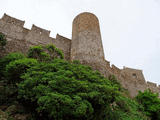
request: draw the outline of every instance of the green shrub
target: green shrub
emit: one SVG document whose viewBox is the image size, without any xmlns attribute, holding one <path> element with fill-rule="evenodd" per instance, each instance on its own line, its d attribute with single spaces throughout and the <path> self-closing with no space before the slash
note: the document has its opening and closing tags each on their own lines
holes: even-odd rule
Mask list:
<svg viewBox="0 0 160 120">
<path fill-rule="evenodd" d="M 83 120 L 81 119 L 90 120 L 98 120 L 96 119 L 102 120 L 107 119 L 107 111 L 111 111 L 110 104 L 114 102 L 116 96 L 118 96 L 118 92 L 117 88 L 113 87 L 110 81 L 105 78 L 98 72 L 93 71 L 90 67 L 79 64 L 71 64 L 63 60 L 58 59 L 54 59 L 51 63 L 41 63 L 29 69 L 23 76 L 24 81 L 19 84 L 18 94 L 19 98 L 24 101 L 28 101 L 25 103 L 31 103 L 33 107 L 36 105 L 35 109 L 37 110 L 37 113 L 45 116 L 45 118 L 47 114 L 48 119 L 67 120 Z"/>
<path fill-rule="evenodd" d="M 57 58 L 64 59 L 64 55 L 62 51 L 61 50 L 57 48 L 53 45 L 49 44 L 51 45 L 46 45 L 45 47 L 48 51 L 49 56 L 50 54 L 51 59 Z"/>
<path fill-rule="evenodd" d="M 143 110 L 144 109 L 142 105 L 138 104 L 138 102 L 133 99 L 126 97 L 122 95 L 118 96 L 117 96 L 115 101 L 114 104 L 112 104 L 113 109 L 112 110 L 110 114 L 111 117 L 109 118 L 113 118 L 109 120 L 149 120 L 149 118 L 144 115 Z"/>
<path fill-rule="evenodd" d="M 14 83 L 19 83 L 21 80 L 20 76 L 28 70 L 26 69 L 28 69 L 33 66 L 37 64 L 37 60 L 29 58 L 23 58 L 25 59 L 21 59 L 10 62 L 6 67 L 6 74 L 7 82 L 9 83 L 16 84 Z"/>
<path fill-rule="evenodd" d="M 143 105 L 145 114 L 150 117 L 151 117 L 152 120 L 159 120 L 160 118 L 160 99 L 158 97 L 158 93 L 154 93 L 150 90 L 146 90 L 143 92 L 139 91 L 139 93 L 136 97 L 137 101 L 141 104 Z"/>
<path fill-rule="evenodd" d="M 43 62 L 45 61 L 49 62 L 47 61 L 52 61 L 53 59 L 58 58 L 63 59 L 64 57 L 64 56 L 61 50 L 60 50 L 53 45 L 48 45 L 44 46 L 38 45 L 40 46 L 34 46 L 29 49 L 28 53 L 28 57 L 30 58 L 34 58 L 42 62 L 43 60 Z"/>
<path fill-rule="evenodd" d="M 122 90 L 122 88 L 120 84 L 114 75 L 110 75 L 108 79 L 111 81 L 112 86 L 113 86 L 117 87 L 121 92 Z"/>
<path fill-rule="evenodd" d="M 7 105 L 11 103 L 12 103 L 17 100 L 17 87 L 16 86 L 7 84 L 8 85 L 2 86 L 4 87 L 0 86 L 0 106 L 3 105 Z"/>
<path fill-rule="evenodd" d="M 4 57 L 0 59 L 0 78 L 1 80 L 3 76 L 4 77 L 6 65 L 10 63 L 11 61 L 15 61 L 16 60 L 25 58 L 25 56 L 23 54 L 19 53 L 11 53 L 9 54 Z"/>
<path fill-rule="evenodd" d="M 2 33 L 0 33 L 0 46 L 3 48 L 7 43 L 6 36 Z"/>
</svg>

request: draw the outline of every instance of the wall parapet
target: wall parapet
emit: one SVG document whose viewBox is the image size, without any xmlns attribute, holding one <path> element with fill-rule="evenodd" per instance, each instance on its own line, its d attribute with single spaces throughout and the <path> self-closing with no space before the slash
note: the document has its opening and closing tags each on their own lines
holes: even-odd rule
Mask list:
<svg viewBox="0 0 160 120">
<path fill-rule="evenodd" d="M 39 27 L 33 24 L 31 30 L 32 31 L 37 33 L 41 35 L 45 35 L 49 37 L 50 35 L 50 31 Z"/>
<path fill-rule="evenodd" d="M 150 87 L 157 87 L 159 86 L 155 83 L 147 81 L 147 86 Z"/>
<path fill-rule="evenodd" d="M 20 20 L 10 16 L 6 14 L 4 14 L 2 18 L 0 20 L 0 32 L 1 32 L 7 36 L 7 40 L 11 42 L 9 42 L 10 44 L 6 47 L 8 48 L 6 52 L 4 50 L 4 55 L 10 51 L 14 51 L 12 47 L 12 50 L 10 45 L 16 44 L 17 42 L 22 41 L 22 44 L 24 40 L 25 41 L 24 44 L 28 44 L 25 46 L 27 46 L 26 48 L 30 47 L 29 46 L 42 44 L 43 45 L 50 44 L 54 44 L 60 49 L 64 51 L 65 57 L 68 61 L 70 58 L 70 54 L 71 40 L 58 34 L 57 34 L 56 38 L 54 38 L 50 37 L 50 31 L 37 26 L 33 24 L 31 28 L 32 29 L 28 29 L 24 27 L 25 21 Z M 16 45 L 15 45 L 14 45 L 16 50 L 22 50 L 24 47 L 24 45 L 22 49 L 20 49 L 16 48 Z M 18 43 L 17 46 L 21 47 L 20 46 Z"/>
<path fill-rule="evenodd" d="M 20 20 L 10 16 L 5 13 L 2 18 L 2 20 L 8 23 L 15 24 L 15 25 L 22 26 L 23 28 L 25 21 Z"/>
<path fill-rule="evenodd" d="M 113 64 L 112 64 L 111 68 L 113 72 L 113 73 L 118 74 L 120 74 L 121 70 Z"/>
</svg>

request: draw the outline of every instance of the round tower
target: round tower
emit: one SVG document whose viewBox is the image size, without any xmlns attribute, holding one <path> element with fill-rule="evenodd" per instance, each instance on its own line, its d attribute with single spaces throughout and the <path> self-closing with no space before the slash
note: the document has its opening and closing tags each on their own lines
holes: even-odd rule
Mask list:
<svg viewBox="0 0 160 120">
<path fill-rule="evenodd" d="M 92 13 L 84 12 L 86 13 L 82 13 L 75 17 L 75 18 L 73 21 L 72 35 L 71 52 L 71 60 L 80 60 L 81 63 L 93 64 L 100 63 L 103 61 L 104 61 L 104 53 L 102 43 L 100 30 L 98 18 L 93 14 Z"/>
</svg>

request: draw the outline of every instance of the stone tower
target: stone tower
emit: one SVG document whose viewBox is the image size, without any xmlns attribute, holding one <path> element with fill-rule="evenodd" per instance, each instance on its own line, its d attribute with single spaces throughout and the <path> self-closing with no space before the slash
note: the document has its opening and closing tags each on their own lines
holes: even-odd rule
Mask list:
<svg viewBox="0 0 160 120">
<path fill-rule="evenodd" d="M 94 65 L 92 64 L 102 63 L 100 62 L 104 61 L 104 53 L 102 43 L 100 30 L 98 18 L 93 14 L 92 13 L 84 12 L 75 17 L 75 18 L 73 21 L 72 35 L 71 52 L 71 60 L 80 60 L 81 63 L 88 64 L 88 63 Z"/>
</svg>

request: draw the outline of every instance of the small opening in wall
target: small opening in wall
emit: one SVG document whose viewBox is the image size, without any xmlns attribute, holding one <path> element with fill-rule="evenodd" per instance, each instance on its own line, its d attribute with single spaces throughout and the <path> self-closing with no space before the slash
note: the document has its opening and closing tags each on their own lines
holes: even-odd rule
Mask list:
<svg viewBox="0 0 160 120">
<path fill-rule="evenodd" d="M 133 78 L 135 78 L 136 80 L 137 76 L 136 73 L 134 73 L 132 74 Z"/>
</svg>

